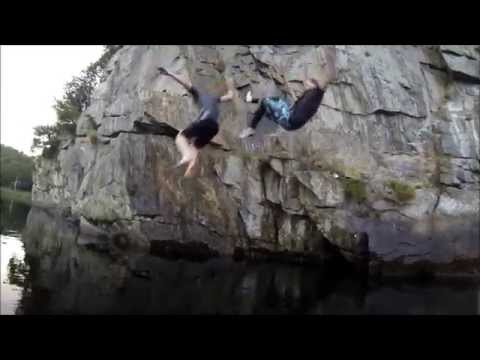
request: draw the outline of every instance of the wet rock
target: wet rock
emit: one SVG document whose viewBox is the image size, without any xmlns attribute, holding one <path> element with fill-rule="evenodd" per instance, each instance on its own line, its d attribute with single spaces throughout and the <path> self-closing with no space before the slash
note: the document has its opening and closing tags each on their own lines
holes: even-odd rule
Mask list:
<svg viewBox="0 0 480 360">
<path fill-rule="evenodd" d="M 182 243 L 171 241 L 151 241 L 150 253 L 153 255 L 175 260 L 180 258 L 189 260 L 190 261 L 205 261 L 213 257 L 217 257 L 219 253 L 211 249 L 206 244 L 193 241 L 186 243 Z"/>
</svg>

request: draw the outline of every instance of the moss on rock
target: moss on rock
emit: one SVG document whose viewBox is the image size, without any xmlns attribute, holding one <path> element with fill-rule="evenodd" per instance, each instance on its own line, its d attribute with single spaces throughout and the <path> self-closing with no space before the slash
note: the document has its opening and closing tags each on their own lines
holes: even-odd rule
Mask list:
<svg viewBox="0 0 480 360">
<path fill-rule="evenodd" d="M 415 198 L 415 188 L 411 186 L 408 184 L 393 180 L 386 182 L 387 186 L 392 190 L 394 194 L 396 199 L 400 202 L 407 202 Z"/>
<path fill-rule="evenodd" d="M 345 194 L 346 199 L 350 201 L 354 201 L 358 203 L 364 202 L 367 198 L 366 184 L 363 181 L 355 179 L 345 178 L 342 181 L 342 183 L 344 188 Z"/>
</svg>

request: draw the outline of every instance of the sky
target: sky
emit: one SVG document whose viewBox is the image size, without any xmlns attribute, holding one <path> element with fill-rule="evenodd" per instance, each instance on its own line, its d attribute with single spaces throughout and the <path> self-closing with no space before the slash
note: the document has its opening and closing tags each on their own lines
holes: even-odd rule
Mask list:
<svg viewBox="0 0 480 360">
<path fill-rule="evenodd" d="M 12 46 L 1 46 L 0 52 L 1 72 L 1 126 L 0 139 L 2 144 L 10 146 L 28 155 L 32 155 L 30 149 L 33 139 L 33 127 L 40 125 L 52 125 L 56 120 L 56 114 L 53 108 L 55 98 L 62 99 L 65 84 L 87 67 L 91 63 L 97 60 L 103 51 L 103 47 L 98 45 L 90 46 L 69 45 L 45 46 L 41 45 L 27 46 L 10 45 Z"/>
</svg>

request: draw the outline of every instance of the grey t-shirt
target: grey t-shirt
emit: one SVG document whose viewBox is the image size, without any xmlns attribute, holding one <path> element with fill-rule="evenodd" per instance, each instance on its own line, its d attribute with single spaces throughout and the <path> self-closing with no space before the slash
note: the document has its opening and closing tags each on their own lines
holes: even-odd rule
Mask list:
<svg viewBox="0 0 480 360">
<path fill-rule="evenodd" d="M 219 114 L 219 109 L 218 105 L 220 100 L 219 97 L 213 96 L 205 92 L 199 90 L 195 87 L 191 87 L 190 91 L 196 103 L 198 103 L 201 108 L 200 113 L 196 121 L 199 121 L 209 119 L 218 122 Z"/>
</svg>

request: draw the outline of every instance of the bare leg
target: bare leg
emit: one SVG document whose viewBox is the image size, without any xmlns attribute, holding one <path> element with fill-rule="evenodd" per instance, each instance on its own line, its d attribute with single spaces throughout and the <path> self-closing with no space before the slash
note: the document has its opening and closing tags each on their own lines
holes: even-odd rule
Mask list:
<svg viewBox="0 0 480 360">
<path fill-rule="evenodd" d="M 235 87 L 232 79 L 226 78 L 226 82 L 227 88 L 228 89 L 227 93 L 220 97 L 219 100 L 220 102 L 224 102 L 232 100 L 234 96 L 234 91 L 231 89 L 235 89 Z"/>
<path fill-rule="evenodd" d="M 198 157 L 198 152 L 197 152 L 194 157 L 190 162 L 188 166 L 184 175 L 184 177 L 192 177 L 193 175 L 193 171 L 197 163 Z"/>
<path fill-rule="evenodd" d="M 266 110 L 265 107 L 263 100 L 262 99 L 259 106 L 253 115 L 249 123 L 247 128 L 246 128 L 240 133 L 239 137 L 242 139 L 247 137 L 252 136 L 255 134 L 255 129 L 261 120 L 264 115 Z"/>
<path fill-rule="evenodd" d="M 195 159 L 198 154 L 198 150 L 191 144 L 190 143 L 186 137 L 180 132 L 177 136 L 175 140 L 176 145 L 178 149 L 182 156 L 181 160 L 180 161 L 176 166 L 177 167 L 181 166 L 186 163 L 188 163 Z"/>
<path fill-rule="evenodd" d="M 288 96 L 289 94 L 293 101 L 294 102 L 296 102 L 298 99 L 294 92 L 289 85 L 287 80 L 285 76 L 286 75 L 282 75 L 282 77 L 284 81 L 286 90 L 287 90 Z M 285 73 L 285 72 L 286 71 L 282 72 Z"/>
</svg>

